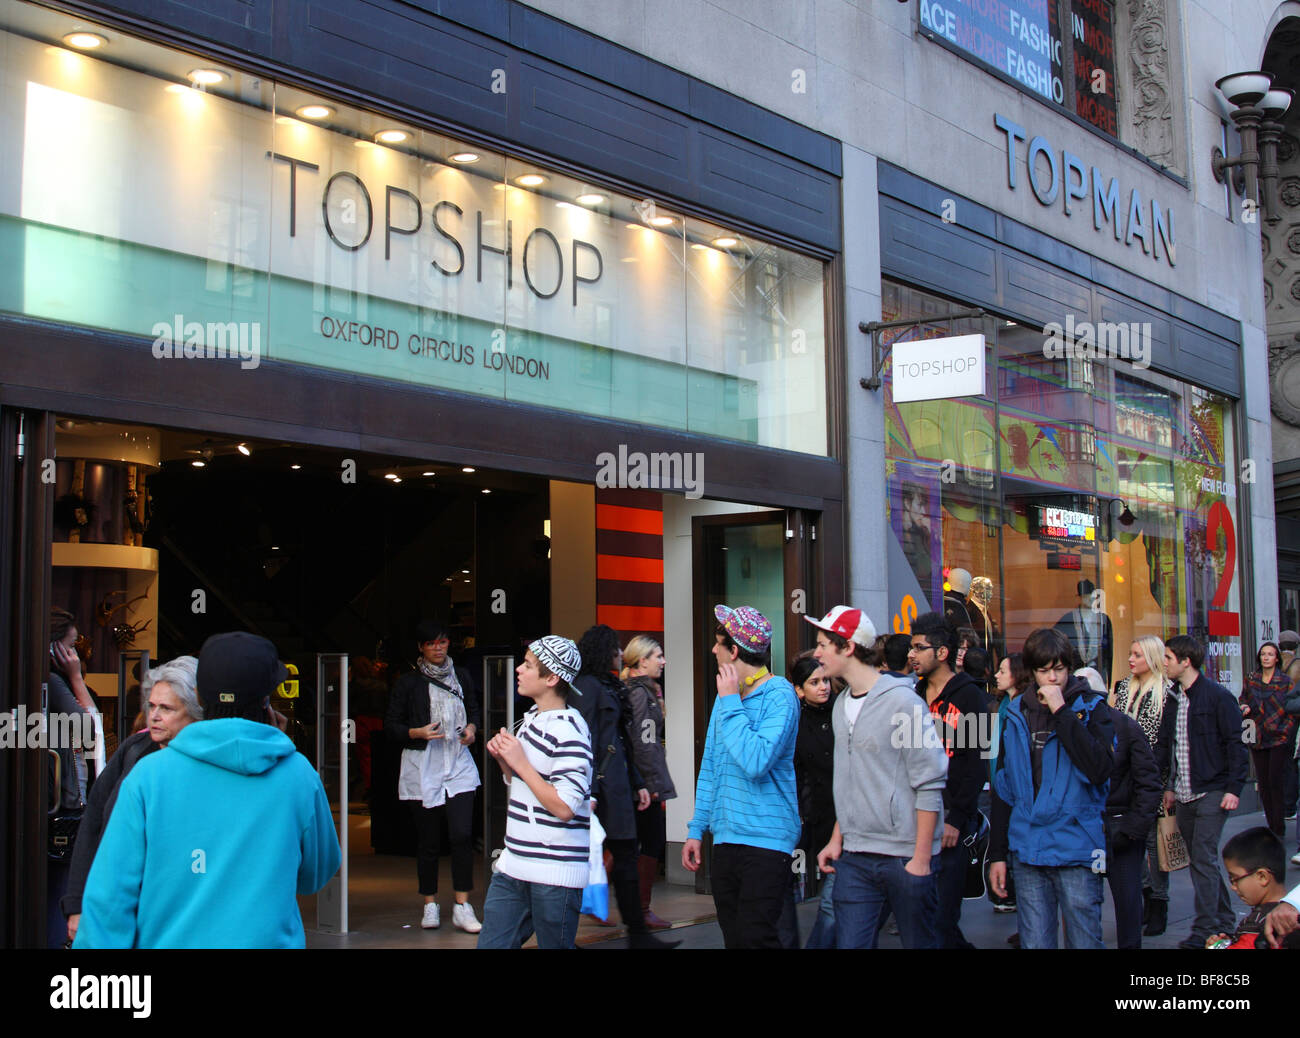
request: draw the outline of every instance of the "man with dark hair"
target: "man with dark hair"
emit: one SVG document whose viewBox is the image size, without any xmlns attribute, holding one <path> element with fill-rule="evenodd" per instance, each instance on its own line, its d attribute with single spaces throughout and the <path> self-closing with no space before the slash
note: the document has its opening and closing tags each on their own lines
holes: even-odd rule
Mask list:
<svg viewBox="0 0 1300 1038">
<path fill-rule="evenodd" d="M 727 948 L 778 948 L 788 943 L 788 930 L 780 924 L 791 895 L 793 853 L 801 832 L 794 758 L 799 720 L 798 696 L 789 682 L 768 672 L 772 625 L 756 608 L 717 606 L 714 612 L 718 623 L 713 654 L 718 664 L 717 695 L 710 718 L 697 784 L 695 810 L 682 851 L 682 866 L 692 873 L 700 869 L 704 831 L 713 832 L 711 878 L 719 925 Z"/>
<path fill-rule="evenodd" d="M 1237 700 L 1229 691 L 1200 673 L 1205 653 L 1201 644 L 1189 635 L 1177 635 L 1167 640 L 1164 656 L 1166 678 L 1172 678 L 1177 709 L 1165 709 L 1156 748 L 1158 769 L 1167 779 L 1164 800 L 1165 811 L 1174 811 L 1188 850 L 1195 895 L 1195 917 L 1191 933 L 1178 947 L 1203 948 L 1207 937 L 1234 929 L 1235 917 L 1220 866 L 1218 842 L 1229 813 L 1238 807 L 1240 794 L 1248 775 L 1248 755 L 1242 736 L 1242 720 Z"/>
<path fill-rule="evenodd" d="M 1104 610 L 1104 592 L 1098 590 L 1092 581 L 1085 579 L 1077 582 L 1078 606 L 1062 616 L 1054 628 L 1069 639 L 1081 661 L 1072 670 L 1086 666 L 1095 668 L 1101 675 L 1104 683 L 1109 688 L 1113 654 L 1113 631 L 1111 622 Z"/>
<path fill-rule="evenodd" d="M 1005 897 L 1008 861 L 1015 875 L 1022 948 L 1056 948 L 1059 916 L 1063 918 L 1067 948 L 1102 948 L 1101 915 L 1106 846 L 1103 817 L 1114 761 L 1115 734 L 1106 699 L 1070 672 L 1071 646 L 1067 637 L 1057 629 L 1037 629 L 1025 641 L 1022 657 L 1033 686 L 1009 705 L 993 786 L 990 883 L 996 896 Z"/>
<path fill-rule="evenodd" d="M 914 675 L 911 670 L 908 659 L 911 646 L 911 638 L 909 634 L 897 633 L 884 637 L 882 649 L 885 665 L 885 673 L 891 676 L 914 680 Z"/>
<path fill-rule="evenodd" d="M 164 750 L 141 759 L 125 778 L 87 880 L 75 948 L 305 947 L 305 936 L 295 896 L 318 892 L 339 867 L 340 849 L 328 799 L 316 771 L 273 722 L 268 698 L 286 674 L 271 642 L 243 631 L 209 637 L 200 653 L 197 677 L 204 718 L 183 728 Z"/>
<path fill-rule="evenodd" d="M 991 748 L 980 743 L 980 719 L 986 716 L 984 695 L 978 683 L 963 671 L 953 671 L 958 643 L 957 630 L 939 613 L 926 613 L 912 622 L 909 659 L 924 685 L 927 704 L 949 760 L 946 785 L 943 792 L 944 815 L 942 829 L 936 926 L 939 948 L 966 949 L 975 947 L 962 934 L 960 924 L 966 867 L 964 841 L 976 835 L 982 822 L 977 803 L 988 774 L 984 753 Z"/>
</svg>

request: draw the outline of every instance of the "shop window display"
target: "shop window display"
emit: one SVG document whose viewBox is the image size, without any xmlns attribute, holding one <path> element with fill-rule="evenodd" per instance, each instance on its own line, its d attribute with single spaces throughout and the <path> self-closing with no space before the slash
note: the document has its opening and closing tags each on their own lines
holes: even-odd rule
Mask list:
<svg viewBox="0 0 1300 1038">
<path fill-rule="evenodd" d="M 985 396 L 894 404 L 889 363 L 884 370 L 889 520 L 910 573 L 891 581 L 891 605 L 901 623 L 909 616 L 908 594 L 918 610 L 940 609 L 1001 653 L 1016 650 L 1035 627 L 1059 627 L 1110 685 L 1124 675 L 1129 642 L 1144 634 L 1191 633 L 1207 643 L 1206 673 L 1232 688 L 1240 688 L 1242 673 L 1238 563 L 1237 464 L 1232 401 L 1205 389 L 1121 362 L 1048 358 L 1041 330 L 997 318 L 951 322 L 937 318 L 963 305 L 888 282 L 884 287 L 883 321 L 917 318 L 921 323 L 885 334 L 896 341 L 982 332 L 988 345 Z"/>
</svg>

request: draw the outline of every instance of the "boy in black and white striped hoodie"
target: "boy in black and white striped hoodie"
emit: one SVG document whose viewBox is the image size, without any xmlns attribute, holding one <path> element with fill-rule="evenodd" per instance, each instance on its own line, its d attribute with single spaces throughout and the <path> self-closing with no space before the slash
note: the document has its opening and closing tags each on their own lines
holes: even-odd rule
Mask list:
<svg viewBox="0 0 1300 1038">
<path fill-rule="evenodd" d="M 497 861 L 485 904 L 478 948 L 518 948 L 535 932 L 540 948 L 573 948 L 583 890 L 588 880 L 592 754 L 588 727 L 577 710 L 567 707 L 567 696 L 580 694 L 570 686 L 582 663 L 574 642 L 551 634 L 532 643 L 516 673 L 518 694 L 534 701 L 515 737 L 503 729 L 487 743 L 487 751 L 497 760 L 510 787 L 505 847 Z"/>
</svg>

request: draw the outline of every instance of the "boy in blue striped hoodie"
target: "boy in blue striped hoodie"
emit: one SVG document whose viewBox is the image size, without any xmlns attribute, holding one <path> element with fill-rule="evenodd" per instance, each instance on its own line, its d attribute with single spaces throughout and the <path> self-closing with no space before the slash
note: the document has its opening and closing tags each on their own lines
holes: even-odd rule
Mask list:
<svg viewBox="0 0 1300 1038">
<path fill-rule="evenodd" d="M 683 866 L 693 873 L 700 867 L 703 832 L 713 832 L 711 879 L 717 917 L 727 948 L 780 948 L 781 914 L 792 894 L 792 855 L 801 831 L 793 757 L 799 721 L 798 697 L 789 682 L 768 672 L 771 623 L 752 606 L 733 609 L 719 604 L 713 653 L 718 663 L 717 697 L 711 716 L 695 797 L 695 810 L 682 851 Z"/>
</svg>

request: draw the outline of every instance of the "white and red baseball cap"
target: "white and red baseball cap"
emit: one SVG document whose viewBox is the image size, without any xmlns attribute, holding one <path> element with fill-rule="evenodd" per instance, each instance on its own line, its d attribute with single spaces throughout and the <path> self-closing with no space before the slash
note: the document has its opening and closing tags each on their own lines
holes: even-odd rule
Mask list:
<svg viewBox="0 0 1300 1038">
<path fill-rule="evenodd" d="M 821 630 L 839 635 L 865 648 L 871 647 L 875 643 L 877 636 L 876 629 L 865 612 L 845 605 L 839 605 L 832 608 L 820 621 L 808 616 L 803 617 L 811 624 Z"/>
</svg>

